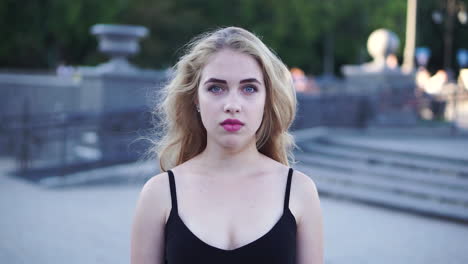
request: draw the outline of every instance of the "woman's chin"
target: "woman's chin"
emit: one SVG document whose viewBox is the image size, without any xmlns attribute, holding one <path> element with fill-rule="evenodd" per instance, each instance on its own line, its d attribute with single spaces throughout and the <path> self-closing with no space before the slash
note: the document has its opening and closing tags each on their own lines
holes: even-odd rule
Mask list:
<svg viewBox="0 0 468 264">
<path fill-rule="evenodd" d="M 236 151 L 241 149 L 245 147 L 246 143 L 247 142 L 245 142 L 239 138 L 234 138 L 230 137 L 232 138 L 225 138 L 221 140 L 220 145 L 223 148 L 230 151 Z"/>
<path fill-rule="evenodd" d="M 241 148 L 241 145 L 239 141 L 238 140 L 234 140 L 228 139 L 230 140 L 226 140 L 222 142 L 221 141 L 221 146 L 226 149 L 231 149 L 233 150 Z"/>
<path fill-rule="evenodd" d="M 248 140 L 247 141 L 245 137 L 239 137 L 235 138 L 231 137 L 232 138 L 225 138 L 218 142 L 222 148 L 223 148 L 232 152 L 238 152 L 243 150 L 247 148 L 252 144 L 256 145 L 255 144 L 255 139 L 251 140 L 253 141 Z"/>
</svg>

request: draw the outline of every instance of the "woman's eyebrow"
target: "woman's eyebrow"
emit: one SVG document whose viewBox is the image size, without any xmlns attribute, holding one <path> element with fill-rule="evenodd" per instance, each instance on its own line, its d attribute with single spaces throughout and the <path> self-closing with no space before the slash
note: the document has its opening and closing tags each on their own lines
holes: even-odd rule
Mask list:
<svg viewBox="0 0 468 264">
<path fill-rule="evenodd" d="M 218 83 L 227 84 L 227 81 L 225 80 L 218 79 L 214 78 L 210 78 L 203 84 L 210 83 Z M 240 81 L 241 85 L 243 83 L 250 83 L 254 82 L 260 84 L 262 83 L 255 78 L 249 78 Z"/>
<path fill-rule="evenodd" d="M 250 83 L 255 82 L 259 84 L 261 84 L 260 81 L 256 80 L 258 79 L 253 78 L 249 78 L 247 79 L 241 80 L 240 83 Z"/>
<path fill-rule="evenodd" d="M 207 80 L 204 84 L 212 82 L 216 83 L 220 83 L 227 84 L 226 80 L 224 80 L 213 78 L 211 78 Z"/>
</svg>

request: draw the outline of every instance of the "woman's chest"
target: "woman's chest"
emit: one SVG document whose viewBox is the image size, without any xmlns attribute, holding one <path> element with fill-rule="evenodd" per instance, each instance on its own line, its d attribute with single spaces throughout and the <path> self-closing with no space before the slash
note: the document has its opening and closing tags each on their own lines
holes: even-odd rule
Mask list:
<svg viewBox="0 0 468 264">
<path fill-rule="evenodd" d="M 281 264 L 295 263 L 296 253 L 296 225 L 294 217 L 288 209 L 280 218 L 267 230 L 259 235 L 257 230 L 245 233 L 249 226 L 255 225 L 255 220 L 245 224 L 243 229 L 238 234 L 221 231 L 217 232 L 214 230 L 208 231 L 204 237 L 188 227 L 184 223 L 175 213 L 171 214 L 165 230 L 165 256 L 167 263 L 259 263 L 283 263 Z"/>
<path fill-rule="evenodd" d="M 260 193 L 256 195 L 251 195 L 246 192 L 234 196 L 228 193 L 224 196 L 222 192 L 216 195 L 211 195 L 206 193 L 200 194 L 192 194 L 188 193 L 183 199 L 179 199 L 178 212 L 178 216 L 185 226 L 195 235 L 202 240 L 221 248 L 234 248 L 252 241 L 271 230 L 283 214 L 283 206 L 282 199 L 271 193 Z"/>
</svg>

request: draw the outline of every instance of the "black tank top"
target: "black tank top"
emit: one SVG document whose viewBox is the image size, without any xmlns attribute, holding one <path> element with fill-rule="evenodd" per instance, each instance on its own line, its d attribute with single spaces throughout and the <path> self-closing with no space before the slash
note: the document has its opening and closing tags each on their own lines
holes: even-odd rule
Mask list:
<svg viewBox="0 0 468 264">
<path fill-rule="evenodd" d="M 193 234 L 180 218 L 178 212 L 175 182 L 173 172 L 168 170 L 170 190 L 171 194 L 172 206 L 165 228 L 165 264 L 196 264 L 200 263 L 207 264 L 213 263 L 218 264 L 258 264 L 262 263 L 275 264 L 296 264 L 296 221 L 289 208 L 289 199 L 291 180 L 293 172 L 293 168 L 289 168 L 287 183 L 285 192 L 283 213 L 281 217 L 271 229 L 264 235 L 254 241 L 233 250 L 227 250 L 218 248 L 207 244 Z"/>
</svg>

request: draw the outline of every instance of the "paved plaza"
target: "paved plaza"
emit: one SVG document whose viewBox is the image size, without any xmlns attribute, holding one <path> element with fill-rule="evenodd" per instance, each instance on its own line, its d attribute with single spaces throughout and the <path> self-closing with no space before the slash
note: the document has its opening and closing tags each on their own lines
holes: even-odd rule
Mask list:
<svg viewBox="0 0 468 264">
<path fill-rule="evenodd" d="M 134 209 L 142 183 L 122 184 L 117 183 L 84 185 L 59 188 L 48 188 L 0 173 L 0 209 L 2 213 L 0 220 L 0 262 L 12 264 L 27 263 L 67 263 L 71 264 L 96 263 L 129 263 L 130 230 Z M 325 264 L 353 263 L 468 263 L 468 225 L 360 204 L 328 197 L 321 197 L 324 217 L 325 245 Z"/>
</svg>

